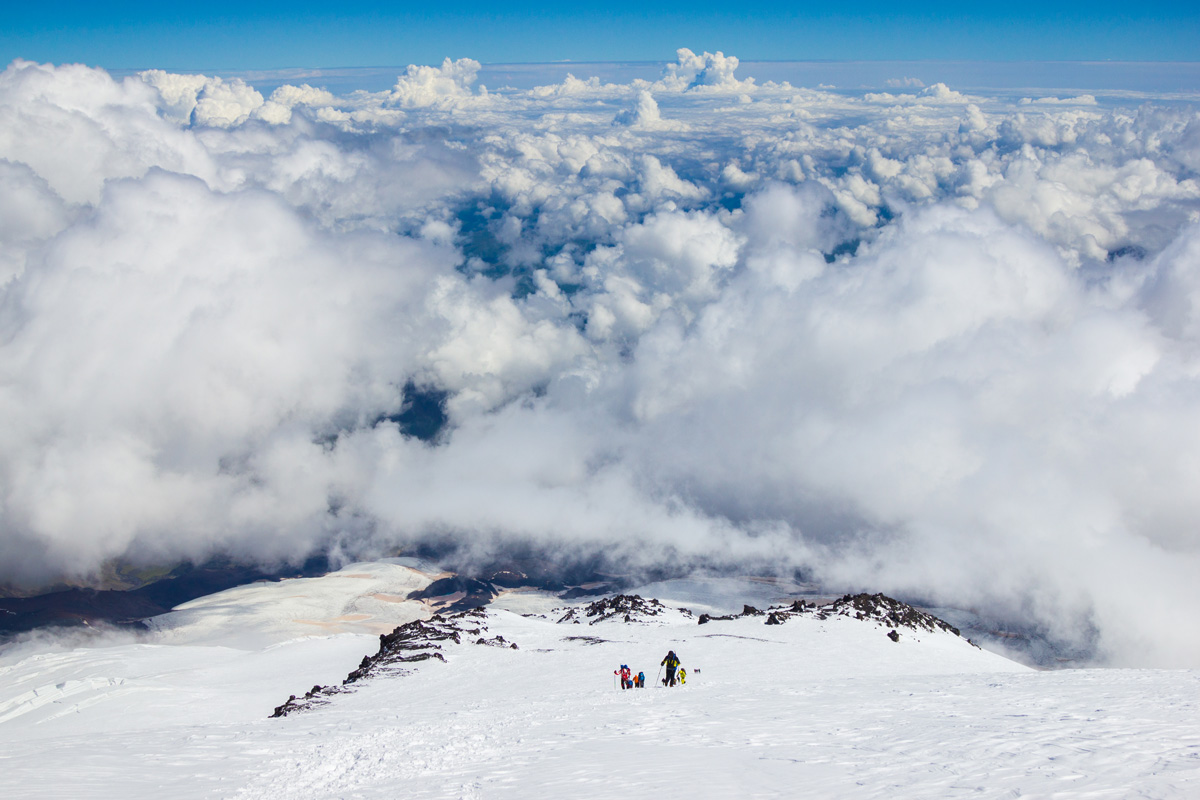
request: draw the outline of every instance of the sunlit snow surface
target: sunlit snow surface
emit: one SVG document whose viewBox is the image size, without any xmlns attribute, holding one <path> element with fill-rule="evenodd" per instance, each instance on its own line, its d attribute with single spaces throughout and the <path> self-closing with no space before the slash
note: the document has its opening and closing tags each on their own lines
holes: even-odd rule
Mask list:
<svg viewBox="0 0 1200 800">
<path fill-rule="evenodd" d="M 417 560 L 395 559 L 387 562 L 351 565 L 322 577 L 250 584 L 183 604 L 169 613 L 147 621 L 158 634 L 155 641 L 172 644 L 206 644 L 212 642 L 236 646 L 243 640 L 251 646 L 286 641 L 317 633 L 387 633 L 398 625 L 428 615 L 427 607 L 419 601 L 406 600 L 409 593 L 426 588 L 439 575 Z"/>
<path fill-rule="evenodd" d="M 370 679 L 322 708 L 271 720 L 272 707 L 316 684 L 338 683 L 379 641 L 366 634 L 320 635 L 251 647 L 235 622 L 258 619 L 260 631 L 280 631 L 284 620 L 334 621 L 362 599 L 345 588 L 352 581 L 397 584 L 408 581 L 397 564 L 356 564 L 333 576 L 237 589 L 189 604 L 185 623 L 137 643 L 98 641 L 69 650 L 31 644 L 0 659 L 0 793 L 9 798 L 222 798 L 819 797 L 885 798 L 1006 797 L 1189 798 L 1200 789 L 1200 676 L 1190 671 L 1108 670 L 1032 671 L 946 634 L 904 632 L 895 644 L 875 622 L 798 617 L 767 627 L 761 617 L 703 624 L 674 613 L 659 623 L 556 624 L 557 615 L 525 617 L 503 608 L 507 601 L 536 612 L 534 593 L 507 594 L 488 615 L 489 632 L 519 643 L 519 650 L 463 644 L 446 647 L 447 662 L 421 661 L 406 675 Z M 668 689 L 652 686 L 666 650 L 674 648 L 689 671 L 687 686 Z M 620 692 L 612 673 L 621 663 L 647 673 L 651 687 Z M 730 580 L 714 587 L 707 608 L 729 610 Z M 190 629 L 201 634 L 206 644 L 162 644 Z M 696 609 L 703 604 L 702 580 L 683 586 Z M 598 637 L 606 642 L 567 641 L 568 636 Z M 542 594 L 543 609 L 564 604 Z"/>
</svg>

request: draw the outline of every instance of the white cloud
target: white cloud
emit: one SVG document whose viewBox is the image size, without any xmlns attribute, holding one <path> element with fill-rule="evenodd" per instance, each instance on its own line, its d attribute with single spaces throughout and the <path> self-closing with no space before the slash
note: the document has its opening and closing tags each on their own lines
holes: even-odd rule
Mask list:
<svg viewBox="0 0 1200 800">
<path fill-rule="evenodd" d="M 273 124 L 287 124 L 291 119 L 293 109 L 297 107 L 326 108 L 335 104 L 335 98 L 330 92 L 303 84 L 299 87 L 287 85 L 277 88 L 265 103 L 254 111 L 255 117 Z"/>
<path fill-rule="evenodd" d="M 697 54 L 686 48 L 681 48 L 676 51 L 677 63 L 667 65 L 660 80 L 655 84 L 656 88 L 667 91 L 742 92 L 754 89 L 754 79 L 739 80 L 733 76 L 739 65 L 739 59 L 734 56 L 725 56 L 722 52 Z"/>
<path fill-rule="evenodd" d="M 614 120 L 614 124 L 640 130 L 668 130 L 681 128 L 680 123 L 663 119 L 660 110 L 651 93 L 645 90 L 640 90 L 637 94 L 636 100 L 633 106 L 619 113 Z"/>
<path fill-rule="evenodd" d="M 925 87 L 925 83 L 919 79 L 911 77 L 898 78 L 888 79 L 884 84 L 890 88 L 915 88 L 920 89 Z"/>
<path fill-rule="evenodd" d="M 917 94 L 866 93 L 863 98 L 870 103 L 909 104 L 960 104 L 974 102 L 974 99 L 951 89 L 943 83 L 939 82 L 920 90 Z M 923 85 L 918 83 L 911 86 Z"/>
<path fill-rule="evenodd" d="M 263 96 L 239 79 L 225 81 L 219 78 L 213 78 L 206 82 L 197 95 L 196 104 L 191 114 L 192 121 L 197 125 L 215 127 L 228 128 L 245 121 L 264 104 Z"/>
<path fill-rule="evenodd" d="M 93 203 L 98 199 L 106 179 L 143 176 L 151 166 L 160 166 L 207 177 L 211 174 L 206 154 L 169 122 L 159 118 L 157 93 L 136 77 L 114 82 L 106 73 L 76 65 L 57 67 L 16 60 L 0 76 L 0 112 L 5 122 L 0 128 L 0 158 L 28 166 L 54 192 L 69 204 Z"/>
<path fill-rule="evenodd" d="M 68 225 L 72 215 L 67 206 L 45 181 L 24 164 L 0 161 L 0 286 L 22 273 L 29 250 L 59 232 Z"/>
<path fill-rule="evenodd" d="M 1165 621 L 1195 601 L 1197 409 L 1200 116 L 1165 102 L 1110 108 L 1079 99 L 1024 104 L 963 95 L 940 83 L 908 95 L 849 96 L 736 79 L 737 58 L 682 50 L 657 84 L 573 79 L 527 91 L 476 89 L 479 64 L 468 59 L 408 68 L 391 91 L 337 96 L 316 86 L 281 86 L 266 99 L 244 81 L 152 71 L 120 82 L 97 70 L 16 62 L 0 75 L 0 461 L 0 582 L 87 574 L 114 556 L 166 561 L 227 551 L 246 558 L 301 558 L 314 548 L 449 536 L 482 554 L 507 542 L 534 541 L 557 553 L 600 552 L 634 565 L 693 559 L 803 567 L 840 586 L 909 592 L 1037 624 L 1062 640 L 1089 641 L 1115 663 L 1200 664 L 1200 638 Z M 434 445 L 404 435 L 395 419 L 411 386 L 444 391 L 450 424 Z M 1146 623 L 1129 595 L 1164 621 Z"/>
<path fill-rule="evenodd" d="M 1029 98 L 1023 98 L 1018 102 L 1022 105 L 1036 104 L 1039 105 L 1075 105 L 1094 106 L 1098 104 L 1095 96 L 1089 94 L 1085 94 L 1074 97 L 1062 98 L 1050 96 L 1033 99 Z"/>
<path fill-rule="evenodd" d="M 399 388 L 420 363 L 419 347 L 403 333 L 421 311 L 415 290 L 448 266 L 448 254 L 408 241 L 361 235 L 334 240 L 311 230 L 279 199 L 263 193 L 215 194 L 195 179 L 154 172 L 142 181 L 114 183 L 88 222 L 59 235 L 6 291 L 7 332 L 0 370 L 4 411 L 13 422 L 4 440 L 6 561 L 14 570 L 54 567 L 83 572 L 148 537 L 153 551 L 202 552 L 242 528 L 259 532 L 319 529 L 327 501 L 317 481 L 326 461 L 313 437 L 329 427 L 399 407 Z M 252 536 L 233 543 L 237 551 L 291 557 L 290 544 Z M 41 542 L 29 551 L 14 552 L 13 540 Z"/>
<path fill-rule="evenodd" d="M 404 74 L 400 76 L 390 95 L 390 101 L 403 108 L 442 107 L 453 107 L 467 102 L 487 101 L 487 87 L 480 86 L 477 91 L 472 89 L 481 65 L 472 59 L 464 58 L 453 61 L 447 57 L 440 68 L 411 65 Z"/>
<path fill-rule="evenodd" d="M 169 73 L 162 70 L 148 70 L 140 73 L 141 79 L 156 89 L 160 96 L 164 115 L 173 120 L 184 123 L 190 122 L 199 94 L 212 79 L 202 75 Z"/>
</svg>

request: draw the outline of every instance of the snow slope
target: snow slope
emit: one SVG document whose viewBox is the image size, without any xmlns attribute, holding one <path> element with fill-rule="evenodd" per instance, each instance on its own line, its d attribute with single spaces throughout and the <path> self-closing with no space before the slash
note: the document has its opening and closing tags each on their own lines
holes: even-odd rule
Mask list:
<svg viewBox="0 0 1200 800">
<path fill-rule="evenodd" d="M 266 642 L 277 643 L 315 634 L 354 633 L 378 634 L 390 631 L 397 625 L 429 615 L 426 604 L 405 599 L 410 592 L 426 588 L 440 574 L 415 559 L 390 559 L 373 563 L 355 563 L 321 577 L 254 583 L 193 600 L 150 622 L 161 635 L 156 640 L 168 643 L 207 643 L 254 647 Z"/>
<path fill-rule="evenodd" d="M 273 720 L 267 715 L 290 695 L 339 681 L 380 643 L 369 633 L 328 633 L 277 641 L 294 619 L 340 618 L 353 579 L 374 590 L 371 581 L 338 575 L 233 591 L 188 605 L 181 616 L 144 641 L 69 648 L 34 645 L 0 654 L 0 794 L 6 797 L 68 798 L 231 797 L 243 798 L 884 797 L 1200 797 L 1200 674 L 1194 671 L 1030 670 L 947 634 L 902 630 L 897 643 L 874 621 L 807 615 L 769 626 L 756 616 L 701 624 L 676 611 L 650 623 L 557 624 L 563 602 L 533 591 L 508 594 L 485 617 L 486 634 L 515 641 L 520 649 L 477 646 L 472 636 L 445 647 L 445 658 L 406 665 L 407 674 L 366 679 L 323 707 Z M 653 678 L 667 649 L 676 649 L 690 673 L 686 687 L 618 691 L 611 672 L 623 662 Z M 221 643 L 219 622 L 256 621 L 263 641 L 254 647 L 243 629 L 229 630 Z M 400 578 L 393 565 L 356 565 L 343 572 Z M 728 583 L 714 589 L 713 611 L 730 595 Z M 702 586 L 687 585 L 692 600 L 704 600 Z M 326 598 L 321 618 L 312 598 Z"/>
</svg>

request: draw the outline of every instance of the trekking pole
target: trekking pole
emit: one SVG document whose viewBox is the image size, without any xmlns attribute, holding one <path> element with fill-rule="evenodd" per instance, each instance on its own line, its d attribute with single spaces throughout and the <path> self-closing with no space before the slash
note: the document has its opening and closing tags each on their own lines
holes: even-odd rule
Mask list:
<svg viewBox="0 0 1200 800">
<path fill-rule="evenodd" d="M 660 664 L 660 668 L 656 677 L 656 686 L 661 686 L 660 679 L 661 677 L 662 667 Z"/>
</svg>

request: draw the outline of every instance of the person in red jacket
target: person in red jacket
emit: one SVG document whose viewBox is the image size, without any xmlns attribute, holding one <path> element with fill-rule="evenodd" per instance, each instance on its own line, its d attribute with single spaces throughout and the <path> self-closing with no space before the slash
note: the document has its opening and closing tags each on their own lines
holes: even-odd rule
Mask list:
<svg viewBox="0 0 1200 800">
<path fill-rule="evenodd" d="M 630 677 L 631 673 L 630 668 L 626 665 L 621 665 L 619 670 L 614 671 L 614 674 L 619 675 L 622 690 L 632 688 L 632 681 Z"/>
</svg>

